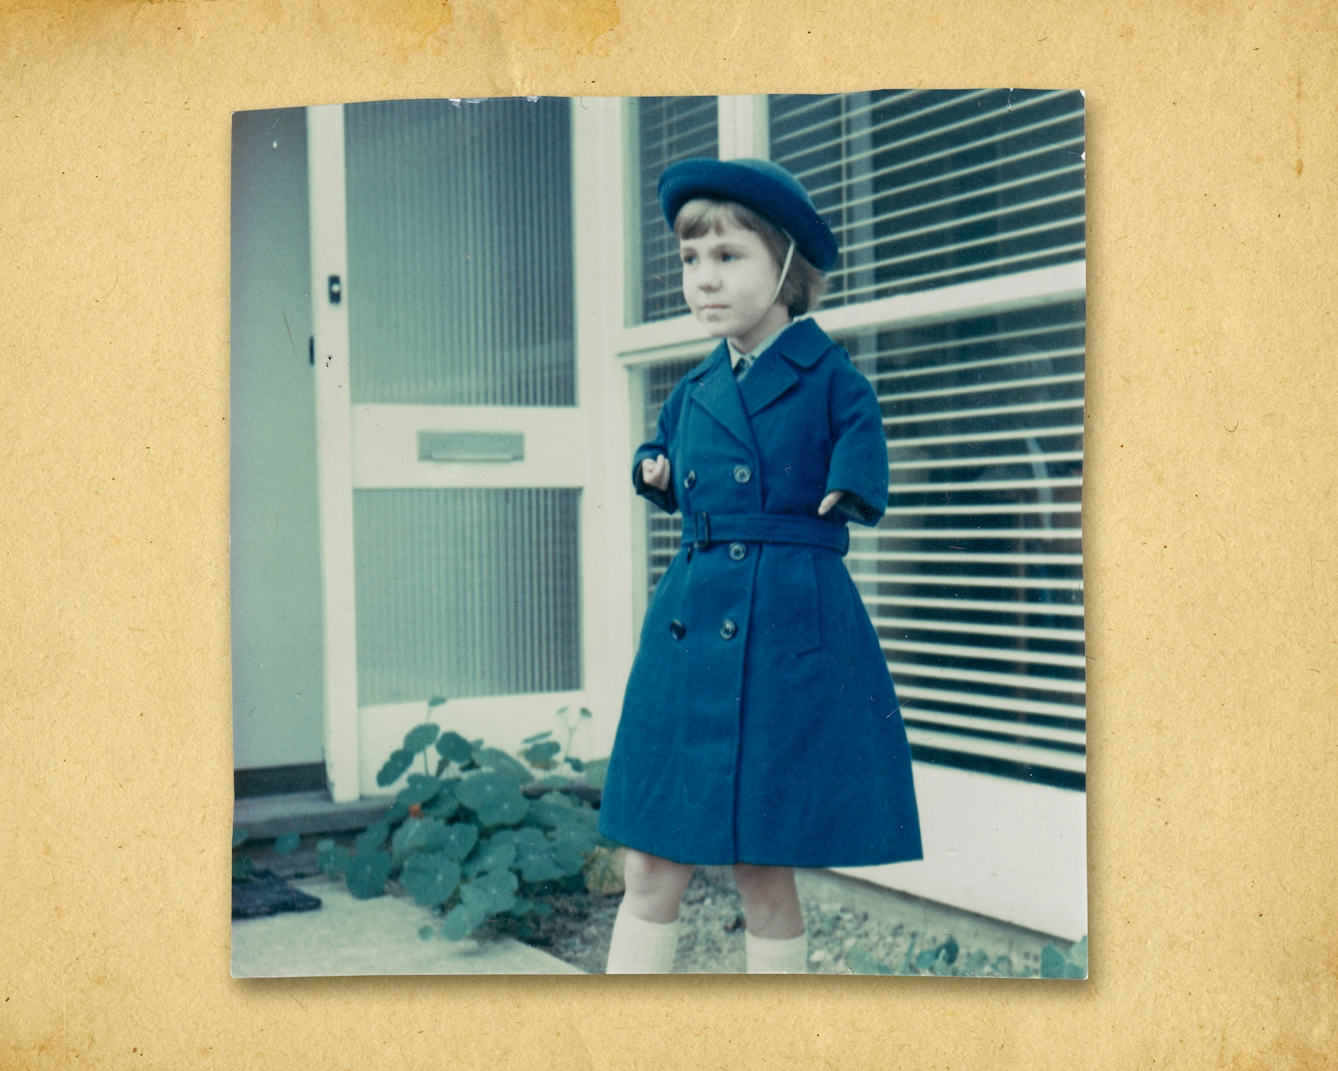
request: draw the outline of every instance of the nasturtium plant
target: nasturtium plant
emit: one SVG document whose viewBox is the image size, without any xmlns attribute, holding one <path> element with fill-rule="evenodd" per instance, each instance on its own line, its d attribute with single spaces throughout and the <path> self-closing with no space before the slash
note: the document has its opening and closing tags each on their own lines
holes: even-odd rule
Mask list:
<svg viewBox="0 0 1338 1071">
<path fill-rule="evenodd" d="M 442 919 L 435 932 L 450 940 L 461 940 L 493 919 L 521 919 L 550 912 L 548 904 L 532 898 L 558 888 L 581 888 L 587 859 L 601 843 L 592 798 L 597 801 L 604 761 L 583 763 L 569 754 L 574 725 L 590 714 L 584 708 L 573 718 L 561 718 L 568 729 L 566 753 L 549 730 L 526 739 L 519 758 L 428 722 L 412 728 L 377 773 L 380 787 L 394 786 L 408 773 L 389 811 L 355 838 L 352 852 L 328 839 L 317 844 L 318 865 L 330 877 L 342 875 L 352 895 L 365 899 L 383 894 L 392 879 Z M 555 773 L 563 764 L 582 777 L 573 778 Z M 430 714 L 446 701 L 436 697 L 428 703 Z M 434 770 L 427 759 L 430 749 L 438 755 Z M 544 781 L 536 781 L 532 768 L 545 773 Z M 410 772 L 421 758 L 421 772 Z"/>
<path fill-rule="evenodd" d="M 380 849 L 375 849 L 370 851 L 360 851 L 352 856 L 345 868 L 345 881 L 350 892 L 356 899 L 370 899 L 381 895 L 394 867 L 394 861 L 390 853 Z"/>
<path fill-rule="evenodd" d="M 472 754 L 472 748 L 469 742 L 465 738 L 454 732 L 449 731 L 444 733 L 436 740 L 435 747 L 442 760 L 448 763 L 454 762 L 462 765 L 470 761 Z"/>
<path fill-rule="evenodd" d="M 529 809 L 529 803 L 521 792 L 519 784 L 507 774 L 485 771 L 463 780 L 456 792 L 458 801 L 476 813 L 482 826 L 517 824 L 524 819 Z"/>
</svg>

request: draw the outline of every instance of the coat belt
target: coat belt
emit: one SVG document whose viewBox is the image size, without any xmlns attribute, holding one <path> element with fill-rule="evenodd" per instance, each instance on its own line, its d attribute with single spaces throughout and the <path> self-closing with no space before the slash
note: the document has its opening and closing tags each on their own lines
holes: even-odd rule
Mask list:
<svg viewBox="0 0 1338 1071">
<path fill-rule="evenodd" d="M 793 515 L 758 513 L 711 514 L 700 512 L 684 520 L 682 544 L 701 550 L 713 543 L 730 541 L 805 544 L 833 550 L 844 556 L 849 549 L 849 533 L 844 523 Z"/>
</svg>

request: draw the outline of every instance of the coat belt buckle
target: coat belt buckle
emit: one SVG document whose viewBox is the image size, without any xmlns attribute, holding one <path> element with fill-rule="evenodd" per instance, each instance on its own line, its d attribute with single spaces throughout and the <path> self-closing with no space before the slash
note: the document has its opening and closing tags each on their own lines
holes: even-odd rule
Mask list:
<svg viewBox="0 0 1338 1071">
<path fill-rule="evenodd" d="M 706 512 L 699 512 L 694 515 L 694 549 L 702 550 L 710 545 L 709 516 Z"/>
</svg>

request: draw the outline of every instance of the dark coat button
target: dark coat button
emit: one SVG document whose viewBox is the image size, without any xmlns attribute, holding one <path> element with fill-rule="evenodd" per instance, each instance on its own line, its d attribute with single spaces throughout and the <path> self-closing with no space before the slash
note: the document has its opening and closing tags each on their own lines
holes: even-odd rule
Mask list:
<svg viewBox="0 0 1338 1071">
<path fill-rule="evenodd" d="M 686 630 L 684 624 L 680 621 L 676 619 L 670 622 L 669 630 L 672 637 L 676 640 L 681 639 L 684 635 Z"/>
<path fill-rule="evenodd" d="M 728 552 L 731 559 L 736 562 L 743 560 L 747 553 L 747 549 L 745 545 L 741 543 L 735 542 L 730 544 Z"/>
<path fill-rule="evenodd" d="M 737 626 L 732 620 L 726 619 L 722 624 L 720 628 L 720 635 L 726 640 L 732 639 L 737 632 Z"/>
<path fill-rule="evenodd" d="M 733 475 L 736 482 L 742 484 L 747 483 L 750 479 L 752 474 L 749 467 L 741 464 L 736 466 L 733 471 Z"/>
<path fill-rule="evenodd" d="M 691 489 L 695 484 L 697 478 L 694 470 L 689 470 L 689 471 L 684 478 L 684 487 L 687 489 Z"/>
</svg>

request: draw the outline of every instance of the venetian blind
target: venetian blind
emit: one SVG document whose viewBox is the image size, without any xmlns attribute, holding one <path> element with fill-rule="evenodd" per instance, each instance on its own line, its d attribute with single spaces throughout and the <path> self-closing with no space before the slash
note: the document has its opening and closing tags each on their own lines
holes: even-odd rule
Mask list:
<svg viewBox="0 0 1338 1071">
<path fill-rule="evenodd" d="M 645 500 L 644 507 L 647 511 L 647 536 L 648 586 L 652 594 L 661 577 L 680 548 L 682 535 L 682 516 L 678 511 L 668 516 L 657 506 Z M 645 440 L 655 437 L 659 415 L 664 403 L 680 379 L 700 362 L 700 357 L 659 363 L 648 367 L 645 373 Z"/>
<path fill-rule="evenodd" d="M 876 530 L 851 525 L 852 543 L 847 562 L 880 637 L 898 690 L 915 758 L 1074 788 L 1085 786 L 1085 662 L 1080 515 L 1083 434 L 1084 304 L 1066 301 L 993 315 L 857 333 L 840 339 L 878 392 L 889 444 L 890 505 Z"/>
<path fill-rule="evenodd" d="M 664 319 L 689 312 L 681 294 L 681 271 L 677 242 L 662 216 L 657 195 L 658 179 L 665 168 L 680 159 L 718 156 L 718 97 L 639 97 L 636 110 L 639 187 L 640 287 L 640 318 L 645 322 Z"/>
<path fill-rule="evenodd" d="M 1084 103 L 1081 93 L 1010 90 L 890 91 L 818 96 L 773 96 L 769 98 L 771 157 L 799 177 L 838 237 L 841 261 L 828 276 L 827 308 L 1082 259 L 1084 252 Z"/>
</svg>

